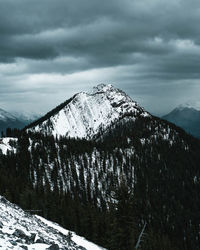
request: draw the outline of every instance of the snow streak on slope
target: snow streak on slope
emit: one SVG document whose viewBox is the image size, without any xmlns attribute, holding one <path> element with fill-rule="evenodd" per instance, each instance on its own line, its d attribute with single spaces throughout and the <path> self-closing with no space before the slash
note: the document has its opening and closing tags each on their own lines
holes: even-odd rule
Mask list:
<svg viewBox="0 0 200 250">
<path fill-rule="evenodd" d="M 34 250 L 44 250 L 54 246 L 55 248 L 50 249 L 71 250 L 99 250 L 104 249 L 95 245 L 80 237 L 83 241 L 79 241 L 79 237 L 73 233 L 73 237 L 71 241 L 67 235 L 69 231 L 62 228 L 55 224 L 40 217 L 35 216 L 25 212 L 22 209 L 6 200 L 4 197 L 0 196 L 0 249 L 11 249 L 18 250 L 23 249 Z M 87 248 L 83 247 L 87 245 Z"/>
<path fill-rule="evenodd" d="M 7 154 L 8 150 L 9 151 L 16 153 L 16 149 L 15 147 L 17 139 L 16 138 L 6 137 L 4 138 L 0 138 L 0 152 L 2 152 L 2 154 Z"/>
<path fill-rule="evenodd" d="M 118 121 L 124 117 L 131 116 L 133 120 L 139 116 L 149 116 L 149 114 L 135 102 L 123 92 L 120 90 L 115 88 L 111 85 L 107 85 L 101 84 L 93 89 L 92 93 L 88 93 L 82 92 L 74 96 L 70 102 L 63 108 L 53 115 L 48 119 L 34 127 L 28 129 L 29 131 L 36 132 L 42 132 L 42 133 L 56 136 L 66 136 L 76 138 L 83 138 L 90 139 L 98 133 L 99 131 L 104 130 L 108 127 L 113 123 Z"/>
</svg>

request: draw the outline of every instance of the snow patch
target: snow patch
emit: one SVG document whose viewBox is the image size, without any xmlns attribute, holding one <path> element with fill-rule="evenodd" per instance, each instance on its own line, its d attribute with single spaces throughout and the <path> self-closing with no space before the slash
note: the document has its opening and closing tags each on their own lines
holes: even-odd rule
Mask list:
<svg viewBox="0 0 200 250">
<path fill-rule="evenodd" d="M 17 140 L 17 138 L 7 137 L 3 138 L 0 138 L 0 150 L 5 156 L 9 151 L 11 152 L 16 153 L 16 147 L 15 147 Z"/>
</svg>

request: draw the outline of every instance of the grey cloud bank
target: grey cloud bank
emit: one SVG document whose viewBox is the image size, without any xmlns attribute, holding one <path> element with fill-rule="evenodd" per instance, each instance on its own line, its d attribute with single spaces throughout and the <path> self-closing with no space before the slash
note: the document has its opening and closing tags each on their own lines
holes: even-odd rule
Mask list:
<svg viewBox="0 0 200 250">
<path fill-rule="evenodd" d="M 160 0 L 123 0 L 99 1 L 95 0 L 75 1 L 61 0 L 57 1 L 47 0 L 40 1 L 34 0 L 0 0 L 0 107 L 9 110 L 31 110 L 35 112 L 45 112 L 77 92 L 89 89 L 100 82 L 111 83 L 127 92 L 132 98 L 136 100 L 148 110 L 157 114 L 163 114 L 179 104 L 191 100 L 199 99 L 200 89 L 199 79 L 200 57 L 200 34 L 199 30 L 200 16 L 200 1 L 172 0 L 168 1 Z"/>
</svg>

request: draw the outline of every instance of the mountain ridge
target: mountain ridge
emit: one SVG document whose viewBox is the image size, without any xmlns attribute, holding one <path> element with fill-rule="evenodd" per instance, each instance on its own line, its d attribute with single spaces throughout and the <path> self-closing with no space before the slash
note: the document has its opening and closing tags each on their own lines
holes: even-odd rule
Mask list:
<svg viewBox="0 0 200 250">
<path fill-rule="evenodd" d="M 111 123 L 116 122 L 126 116 L 132 117 L 133 120 L 138 116 L 149 116 L 151 115 L 142 108 L 126 94 L 122 91 L 116 88 L 111 85 L 99 84 L 98 86 L 94 87 L 92 92 L 81 92 L 76 94 L 71 98 L 58 106 L 43 117 L 37 121 L 24 128 L 32 132 L 40 132 L 54 135 L 55 136 L 66 136 L 74 138 L 81 138 L 90 139 L 94 136 L 101 130 L 105 130 Z"/>
</svg>

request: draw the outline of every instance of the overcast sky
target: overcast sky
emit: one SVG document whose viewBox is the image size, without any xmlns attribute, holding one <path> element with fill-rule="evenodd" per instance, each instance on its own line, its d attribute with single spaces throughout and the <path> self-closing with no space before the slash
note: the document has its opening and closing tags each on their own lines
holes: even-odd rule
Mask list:
<svg viewBox="0 0 200 250">
<path fill-rule="evenodd" d="M 90 90 L 94 86 L 100 83 L 110 83 L 126 92 L 149 111 L 155 114 L 165 114 L 177 105 L 185 102 L 197 100 L 200 96 L 200 0 L 194 0 L 103 0 L 0 0 L 0 107 L 9 111 L 25 111 L 39 113 L 45 113 L 77 92 Z"/>
</svg>

